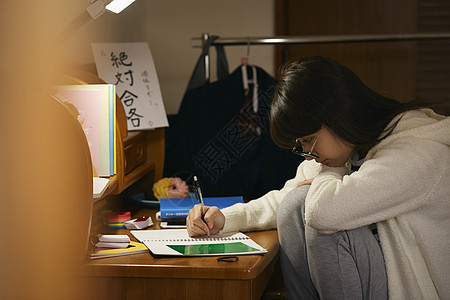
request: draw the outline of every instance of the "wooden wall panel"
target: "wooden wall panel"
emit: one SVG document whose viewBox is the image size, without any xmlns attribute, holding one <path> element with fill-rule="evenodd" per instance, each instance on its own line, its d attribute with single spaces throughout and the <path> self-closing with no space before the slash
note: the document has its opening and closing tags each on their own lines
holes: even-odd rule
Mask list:
<svg viewBox="0 0 450 300">
<path fill-rule="evenodd" d="M 445 114 L 450 114 L 450 40 L 429 40 L 413 42 L 382 42 L 298 45 L 286 46 L 277 46 L 275 59 L 277 69 L 288 60 L 298 57 L 313 55 L 323 55 L 340 61 L 351 68 L 368 86 L 383 94 L 402 101 L 407 101 L 418 98 L 441 101 L 441 104 L 435 107 L 436 111 Z M 276 27 L 275 31 L 276 35 L 298 35 L 302 36 L 319 35 L 411 33 L 420 32 L 450 32 L 450 2 L 446 0 L 397 0 L 361 1 L 355 0 L 337 1 L 275 0 Z"/>
<path fill-rule="evenodd" d="M 392 1 L 388 0 L 368 1 L 349 0 L 345 1 L 324 1 L 284 0 L 287 22 L 287 30 L 283 34 L 305 36 L 316 35 L 368 34 L 403 33 L 412 33 L 416 31 L 416 0 L 402 0 Z M 312 55 L 323 55 L 339 61 L 351 68 L 368 86 L 385 95 L 403 101 L 407 101 L 415 98 L 416 66 L 416 42 L 367 42 L 365 43 L 351 43 L 296 45 L 288 46 L 288 59 Z"/>
<path fill-rule="evenodd" d="M 418 43 L 418 75 L 417 94 L 419 98 L 435 100 L 436 99 L 442 101 L 447 104 L 442 106 L 440 112 L 450 114 L 450 40 L 439 40 L 437 41 L 422 41 Z M 419 0 L 418 9 L 417 28 L 419 32 L 450 32 L 450 2 L 447 0 Z"/>
</svg>

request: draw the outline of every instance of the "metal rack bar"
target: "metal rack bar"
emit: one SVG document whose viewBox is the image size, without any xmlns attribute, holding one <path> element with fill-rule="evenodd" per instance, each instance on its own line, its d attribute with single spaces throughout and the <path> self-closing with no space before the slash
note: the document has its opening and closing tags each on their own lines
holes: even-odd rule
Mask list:
<svg viewBox="0 0 450 300">
<path fill-rule="evenodd" d="M 249 45 L 265 45 L 288 44 L 307 44 L 330 43 L 368 42 L 381 42 L 404 41 L 412 41 L 436 39 L 450 39 L 450 32 L 444 32 L 436 33 L 433 32 L 429 33 L 415 33 L 393 34 L 367 34 L 345 35 L 334 35 L 312 36 L 284 36 L 262 37 L 240 37 L 218 38 L 211 44 L 216 45 L 242 46 Z M 192 41 L 201 41 L 208 37 L 208 34 L 203 34 L 201 38 L 192 38 Z M 193 47 L 201 47 L 201 45 L 193 45 Z"/>
<path fill-rule="evenodd" d="M 262 37 L 242 37 L 218 38 L 213 41 L 212 45 L 240 46 L 259 45 L 277 45 L 282 44 L 286 45 L 291 44 L 315 44 L 338 43 L 371 42 L 399 42 L 412 41 L 429 40 L 450 39 L 450 32 L 429 32 L 427 33 L 414 33 L 392 34 L 366 34 L 344 35 L 303 36 L 284 36 Z M 204 43 L 208 40 L 209 34 L 202 34 L 202 37 L 198 38 L 192 38 L 191 41 L 201 41 L 201 45 L 191 45 L 195 48 L 202 47 Z M 208 66 L 205 70 L 205 74 L 208 79 L 210 77 L 209 70 L 209 55 L 205 56 L 205 65 Z"/>
</svg>

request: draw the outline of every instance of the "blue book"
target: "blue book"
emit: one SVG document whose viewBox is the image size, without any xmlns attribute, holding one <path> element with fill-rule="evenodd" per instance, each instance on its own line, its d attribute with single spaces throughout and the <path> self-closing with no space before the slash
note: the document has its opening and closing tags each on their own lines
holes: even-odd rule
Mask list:
<svg viewBox="0 0 450 300">
<path fill-rule="evenodd" d="M 194 198 L 160 198 L 160 210 L 162 219 L 181 218 L 186 218 L 190 209 L 192 209 L 194 205 L 198 204 L 198 201 Z M 243 203 L 243 198 L 240 196 L 236 196 L 234 197 L 207 197 L 203 198 L 205 206 L 215 206 L 221 209 L 232 205 L 238 203 Z"/>
</svg>

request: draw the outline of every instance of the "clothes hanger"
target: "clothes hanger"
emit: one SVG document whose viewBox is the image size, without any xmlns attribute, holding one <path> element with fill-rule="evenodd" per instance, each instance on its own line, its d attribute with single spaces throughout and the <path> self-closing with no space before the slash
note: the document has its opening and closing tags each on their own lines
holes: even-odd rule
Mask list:
<svg viewBox="0 0 450 300">
<path fill-rule="evenodd" d="M 247 37 L 247 55 L 242 57 L 241 58 L 241 65 L 247 66 L 248 65 L 248 61 L 250 56 L 250 37 Z"/>
<path fill-rule="evenodd" d="M 248 63 L 250 55 L 250 37 L 248 37 L 247 44 L 247 56 L 241 58 L 241 67 L 242 81 L 243 87 L 245 94 L 245 99 L 243 105 L 244 110 L 246 111 L 246 107 L 250 105 L 252 106 L 251 113 L 258 113 L 258 103 L 259 102 L 258 95 L 258 88 L 257 71 L 255 65 L 249 65 Z M 255 124 L 255 120 L 247 113 L 243 114 L 248 118 L 248 123 L 249 121 L 251 131 L 255 130 L 257 135 L 260 136 L 261 134 L 261 129 L 259 125 Z M 248 68 L 250 68 L 252 72 L 251 73 L 251 78 L 248 73 Z"/>
<path fill-rule="evenodd" d="M 248 63 L 250 55 L 250 37 L 248 37 L 247 42 L 247 56 L 241 58 L 241 66 L 243 86 L 244 89 L 246 94 L 247 95 L 249 91 L 249 85 L 252 84 L 253 86 L 253 90 L 252 105 L 253 111 L 255 114 L 258 110 L 258 89 L 257 74 L 256 67 L 252 65 L 248 65 Z M 252 69 L 252 78 L 249 78 L 247 70 L 247 66 L 250 66 Z"/>
</svg>

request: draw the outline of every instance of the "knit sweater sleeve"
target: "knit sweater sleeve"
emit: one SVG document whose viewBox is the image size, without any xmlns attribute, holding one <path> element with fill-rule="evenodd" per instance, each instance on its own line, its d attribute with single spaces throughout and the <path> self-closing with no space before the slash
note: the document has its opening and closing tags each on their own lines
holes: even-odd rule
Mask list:
<svg viewBox="0 0 450 300">
<path fill-rule="evenodd" d="M 301 182 L 307 179 L 313 178 L 316 176 L 318 169 L 318 164 L 313 161 L 304 161 L 298 166 L 295 178 L 288 180 L 280 190 L 272 190 L 261 197 L 250 201 L 244 204 L 236 204 L 230 207 L 225 208 L 221 210 L 226 218 L 225 225 L 221 232 L 260 230 L 272 229 L 276 228 L 277 220 L 276 218 L 279 205 L 287 193 L 296 187 Z"/>
<path fill-rule="evenodd" d="M 306 199 L 305 216 L 307 225 L 323 233 L 330 233 L 342 230 L 347 230 L 382 221 L 419 208 L 426 203 L 435 186 L 444 183 L 443 175 L 447 167 L 448 153 L 448 146 L 428 140 L 413 138 L 402 138 L 394 141 L 389 144 L 379 148 L 370 158 L 366 160 L 358 171 L 348 175 L 344 175 L 343 168 L 335 168 L 323 166 L 319 175 L 315 177 Z"/>
</svg>

